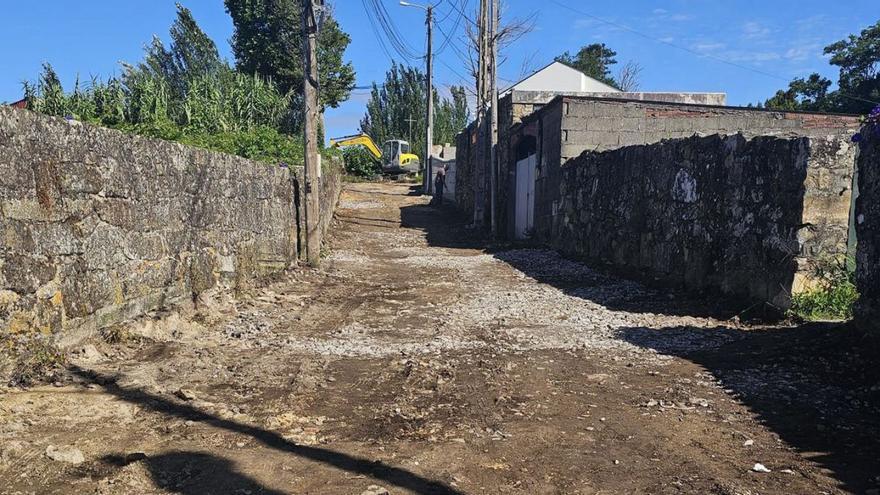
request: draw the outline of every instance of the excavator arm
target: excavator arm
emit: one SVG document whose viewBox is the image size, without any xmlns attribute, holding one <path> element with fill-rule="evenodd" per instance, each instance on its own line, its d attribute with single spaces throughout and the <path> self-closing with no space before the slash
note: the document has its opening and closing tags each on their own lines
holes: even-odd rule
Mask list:
<svg viewBox="0 0 880 495">
<path fill-rule="evenodd" d="M 360 145 L 365 147 L 376 159 L 381 161 L 382 157 L 382 152 L 368 135 L 364 134 L 357 135 L 354 135 L 331 139 L 330 144 L 331 147 L 340 147 Z"/>
</svg>

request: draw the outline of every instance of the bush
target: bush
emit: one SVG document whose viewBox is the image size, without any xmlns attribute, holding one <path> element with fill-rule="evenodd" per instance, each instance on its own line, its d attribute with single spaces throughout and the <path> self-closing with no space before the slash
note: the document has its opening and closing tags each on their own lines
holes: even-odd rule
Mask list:
<svg viewBox="0 0 880 495">
<path fill-rule="evenodd" d="M 381 165 L 379 161 L 365 149 L 361 147 L 349 147 L 342 150 L 346 173 L 359 177 L 368 178 L 372 178 L 381 174 Z"/>
<path fill-rule="evenodd" d="M 853 318 L 853 308 L 859 296 L 855 283 L 854 274 L 847 260 L 824 260 L 817 264 L 814 275 L 819 282 L 817 286 L 807 291 L 792 296 L 791 314 L 808 321 L 825 320 L 845 320 Z"/>
</svg>

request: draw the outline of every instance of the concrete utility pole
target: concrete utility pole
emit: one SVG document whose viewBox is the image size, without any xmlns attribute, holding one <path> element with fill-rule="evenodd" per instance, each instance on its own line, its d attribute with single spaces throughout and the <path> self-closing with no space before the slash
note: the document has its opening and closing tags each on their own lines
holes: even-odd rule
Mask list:
<svg viewBox="0 0 880 495">
<path fill-rule="evenodd" d="M 315 7 L 321 8 L 324 0 L 302 0 L 303 51 L 304 63 L 304 176 L 306 239 L 306 258 L 309 265 L 316 267 L 320 264 L 321 239 L 320 222 L 321 215 L 319 194 L 320 190 L 320 175 L 317 137 L 318 111 L 318 91 L 319 87 L 318 75 L 316 37 L 318 28 Z"/>
<path fill-rule="evenodd" d="M 433 182 L 432 177 L 433 173 L 432 162 L 433 132 L 434 111 L 433 106 L 433 53 L 432 42 L 433 20 L 433 5 L 423 5 L 415 4 L 404 1 L 400 1 L 400 5 L 421 8 L 426 11 L 427 40 L 426 67 L 427 77 L 426 85 L 427 87 L 427 114 L 426 118 L 427 126 L 426 130 L 425 157 L 425 164 L 423 182 L 423 190 L 424 194 L 433 195 Z"/>
<path fill-rule="evenodd" d="M 499 172 L 497 146 L 499 141 L 497 68 L 498 40 L 498 32 L 500 20 L 500 0 L 492 0 L 491 16 L 489 34 L 489 41 L 491 45 L 490 54 L 490 76 L 489 85 L 491 96 L 491 125 L 489 170 L 490 178 L 490 222 L 492 236 L 497 235 L 496 216 L 496 205 L 497 183 Z"/>
</svg>

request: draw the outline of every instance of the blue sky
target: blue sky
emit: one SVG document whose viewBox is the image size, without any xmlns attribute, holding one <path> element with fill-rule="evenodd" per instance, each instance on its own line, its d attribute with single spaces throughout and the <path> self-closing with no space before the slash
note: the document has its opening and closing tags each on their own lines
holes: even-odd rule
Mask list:
<svg viewBox="0 0 880 495">
<path fill-rule="evenodd" d="M 505 0 L 507 18 L 520 18 L 535 14 L 535 29 L 508 49 L 500 74 L 503 80 L 516 81 L 526 68 L 539 68 L 565 50 L 576 51 L 581 45 L 601 41 L 618 52 L 618 66 L 631 59 L 642 65 L 641 89 L 647 91 L 727 91 L 730 104 L 736 105 L 765 100 L 792 78 L 818 71 L 836 81 L 836 73 L 822 53 L 822 48 L 877 21 L 880 11 L 875 0 L 851 0 L 843 7 L 817 0 L 684 0 L 593 2 L 582 0 Z M 15 2 L 8 0 L 3 5 L 4 22 L 0 35 L 0 102 L 20 99 L 22 80 L 35 78 L 43 61 L 52 62 L 65 84 L 70 86 L 78 73 L 83 79 L 93 75 L 107 76 L 118 72 L 118 61 L 138 61 L 144 44 L 155 34 L 165 38 L 176 13 L 173 0 L 114 0 Z M 355 64 L 359 86 L 382 80 L 391 61 L 376 38 L 360 0 L 335 0 L 335 15 L 353 40 L 346 57 Z M 444 45 L 448 33 L 451 39 L 435 63 L 436 83 L 442 88 L 467 82 L 460 76 L 467 73 L 458 53 L 465 50 L 464 23 L 456 12 L 450 4 L 467 1 L 466 13 L 472 14 L 478 0 L 444 0 L 437 8 L 436 46 Z M 191 9 L 203 29 L 216 40 L 224 56 L 231 58 L 228 40 L 232 33 L 232 24 L 224 10 L 222 0 L 180 0 Z M 356 132 L 369 92 L 356 90 L 350 101 L 326 114 L 329 135 Z M 424 46 L 424 12 L 418 9 L 401 7 L 396 0 L 381 0 L 412 47 L 421 50 Z M 723 59 L 758 72 L 725 64 L 711 57 Z M 654 39 L 644 38 L 618 26 L 624 26 Z M 689 53 L 664 43 L 688 48 Z M 617 24 L 606 24 L 589 15 Z M 559 6 L 564 4 L 584 14 Z"/>
</svg>

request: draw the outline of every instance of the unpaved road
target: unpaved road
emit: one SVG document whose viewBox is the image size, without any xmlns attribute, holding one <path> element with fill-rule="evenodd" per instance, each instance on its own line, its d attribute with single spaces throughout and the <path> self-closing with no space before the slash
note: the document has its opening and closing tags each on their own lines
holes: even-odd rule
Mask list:
<svg viewBox="0 0 880 495">
<path fill-rule="evenodd" d="M 163 315 L 160 321 L 140 323 L 75 355 L 62 382 L 28 389 L 0 389 L 0 494 L 121 494 L 268 494 L 457 493 L 595 494 L 640 493 L 673 494 L 869 493 L 880 485 L 880 417 L 876 365 L 867 365 L 846 330 L 830 328 L 751 328 L 713 318 L 703 304 L 604 275 L 540 249 L 485 248 L 448 209 L 432 208 L 402 185 L 350 184 L 343 198 L 322 270 L 300 270 L 285 279 L 233 298 L 204 299 L 196 312 Z M 753 472 L 759 462 L 771 472 Z"/>
</svg>

